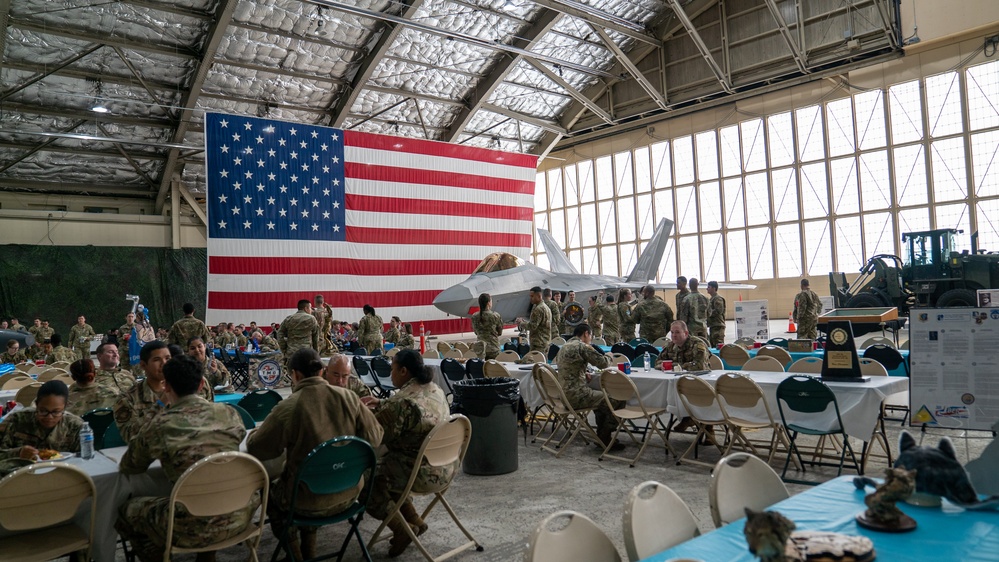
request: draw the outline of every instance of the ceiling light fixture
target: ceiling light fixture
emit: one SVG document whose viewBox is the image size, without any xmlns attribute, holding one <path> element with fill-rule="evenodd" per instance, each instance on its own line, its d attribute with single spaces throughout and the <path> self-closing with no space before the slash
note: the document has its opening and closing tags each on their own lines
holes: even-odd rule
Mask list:
<svg viewBox="0 0 999 562">
<path fill-rule="evenodd" d="M 110 110 L 105 102 L 103 94 L 103 86 L 101 81 L 97 79 L 95 86 L 94 102 L 90 109 L 93 113 L 105 114 L 110 112 Z"/>
<path fill-rule="evenodd" d="M 512 1 L 514 0 L 505 0 L 504 4 L 502 5 L 501 9 L 505 11 L 511 11 L 517 8 L 518 6 Z"/>
</svg>

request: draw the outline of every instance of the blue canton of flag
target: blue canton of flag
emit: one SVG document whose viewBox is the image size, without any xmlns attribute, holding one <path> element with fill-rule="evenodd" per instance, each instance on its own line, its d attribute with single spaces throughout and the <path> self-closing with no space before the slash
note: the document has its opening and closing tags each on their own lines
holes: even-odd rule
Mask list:
<svg viewBox="0 0 999 562">
<path fill-rule="evenodd" d="M 210 237 L 221 238 L 341 241 L 345 238 L 345 192 L 343 131 L 339 129 L 236 116 L 207 113 L 205 119 L 207 171 L 207 203 Z"/>
</svg>

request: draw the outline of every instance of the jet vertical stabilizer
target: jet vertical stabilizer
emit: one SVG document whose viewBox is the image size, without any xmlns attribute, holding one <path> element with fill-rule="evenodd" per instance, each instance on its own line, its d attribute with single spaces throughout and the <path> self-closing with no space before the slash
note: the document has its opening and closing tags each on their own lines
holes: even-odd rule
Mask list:
<svg viewBox="0 0 999 562">
<path fill-rule="evenodd" d="M 639 257 L 635 267 L 626 280 L 629 284 L 644 284 L 655 278 L 673 227 L 673 221 L 664 218 L 659 223 L 653 236 Z"/>
<path fill-rule="evenodd" d="M 578 274 L 579 272 L 570 262 L 562 249 L 553 238 L 548 230 L 538 228 L 538 233 L 548 258 L 550 270 L 555 273 L 567 273 Z"/>
</svg>

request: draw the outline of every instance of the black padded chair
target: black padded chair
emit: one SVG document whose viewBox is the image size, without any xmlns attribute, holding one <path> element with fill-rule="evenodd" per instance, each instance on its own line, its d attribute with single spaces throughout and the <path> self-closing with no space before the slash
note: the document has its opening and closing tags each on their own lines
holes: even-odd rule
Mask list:
<svg viewBox="0 0 999 562">
<path fill-rule="evenodd" d="M 635 357 L 642 357 L 647 351 L 652 359 L 658 357 L 660 350 L 648 343 L 642 343 L 637 346 L 635 350 Z"/>
<path fill-rule="evenodd" d="M 455 358 L 444 358 L 441 363 L 441 370 L 444 376 L 448 394 L 453 394 L 453 388 L 452 383 L 465 379 L 467 375 L 465 368 Z"/>
<path fill-rule="evenodd" d="M 249 412 L 255 421 L 259 422 L 264 420 L 277 403 L 281 401 L 282 397 L 276 391 L 269 389 L 262 389 L 247 394 L 237 403 L 240 407 Z"/>
<path fill-rule="evenodd" d="M 368 355 L 368 353 L 366 349 L 362 347 L 356 347 L 352 352 L 353 355 L 360 356 Z"/>
<path fill-rule="evenodd" d="M 82 417 L 83 420 L 88 422 L 94 434 L 94 450 L 100 450 L 105 448 L 104 437 L 107 430 L 114 422 L 114 416 L 111 408 L 99 408 L 86 412 Z"/>
<path fill-rule="evenodd" d="M 629 358 L 630 362 L 634 360 L 636 356 L 636 349 L 630 345 L 626 343 L 622 342 L 618 342 L 613 345 L 611 349 L 611 353 L 619 353 Z"/>
<path fill-rule="evenodd" d="M 561 348 L 561 346 L 554 344 L 550 344 L 547 354 L 547 359 L 549 362 L 553 362 Z"/>
<path fill-rule="evenodd" d="M 391 378 L 391 360 L 382 355 L 371 358 L 371 367 L 377 380 L 379 385 L 387 395 L 396 389 L 393 384 Z"/>
<path fill-rule="evenodd" d="M 789 341 L 785 338 L 778 337 L 776 338 L 772 338 L 767 341 L 765 345 L 772 345 L 781 347 L 788 350 L 789 345 Z"/>
<path fill-rule="evenodd" d="M 883 344 L 875 344 L 867 348 L 864 352 L 863 357 L 875 360 L 883 366 L 890 372 L 902 365 L 906 378 L 910 377 L 910 371 L 909 364 L 898 350 L 887 345 Z M 904 413 L 902 420 L 903 427 L 910 413 L 908 408 L 902 408 L 899 406 L 887 406 L 893 410 L 903 409 Z"/>
<path fill-rule="evenodd" d="M 382 388 L 371 366 L 363 357 L 356 355 L 352 357 L 352 362 L 354 369 L 357 373 L 360 380 L 378 397 L 384 398 L 388 396 L 388 392 Z"/>
<path fill-rule="evenodd" d="M 249 358 L 237 347 L 235 350 L 235 360 L 230 371 L 233 387 L 238 390 L 246 390 L 249 385 Z"/>
<path fill-rule="evenodd" d="M 471 378 L 484 378 L 483 368 L 484 370 L 484 360 L 480 358 L 471 358 L 466 361 L 465 366 L 466 375 Z"/>
</svg>

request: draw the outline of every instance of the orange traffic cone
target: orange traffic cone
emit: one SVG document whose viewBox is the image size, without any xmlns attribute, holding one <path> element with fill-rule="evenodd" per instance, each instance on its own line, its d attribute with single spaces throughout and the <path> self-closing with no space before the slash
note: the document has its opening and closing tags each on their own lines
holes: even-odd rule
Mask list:
<svg viewBox="0 0 999 562">
<path fill-rule="evenodd" d="M 796 333 L 796 325 L 793 319 L 793 313 L 789 313 L 789 323 L 787 331 L 787 333 L 792 333 L 792 334 Z"/>
</svg>

